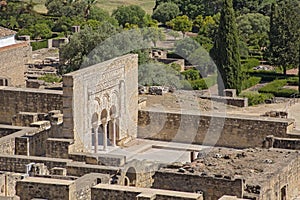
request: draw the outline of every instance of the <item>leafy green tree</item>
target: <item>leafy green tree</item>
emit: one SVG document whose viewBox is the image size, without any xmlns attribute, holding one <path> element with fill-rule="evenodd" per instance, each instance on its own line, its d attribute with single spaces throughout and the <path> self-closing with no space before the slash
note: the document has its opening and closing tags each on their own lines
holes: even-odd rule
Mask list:
<svg viewBox="0 0 300 200">
<path fill-rule="evenodd" d="M 172 86 L 178 88 L 182 88 L 182 85 L 179 78 L 178 73 L 178 72 L 171 67 L 167 65 L 157 62 L 151 62 L 146 64 L 142 65 L 139 66 L 138 75 L 138 81 L 140 85 L 149 86 Z"/>
<path fill-rule="evenodd" d="M 87 18 L 88 20 L 91 19 L 96 20 L 102 22 L 106 21 L 116 26 L 118 26 L 118 21 L 114 18 L 110 16 L 109 12 L 106 11 L 100 8 L 94 6 L 94 7 L 91 8 L 89 14 Z"/>
<path fill-rule="evenodd" d="M 192 19 L 199 15 L 203 15 L 204 13 L 204 6 L 201 2 L 203 1 L 201 0 L 156 0 L 156 5 L 155 3 L 154 12 L 158 7 L 158 6 L 164 3 L 170 2 L 175 4 L 178 5 L 181 14 L 186 15 Z"/>
<path fill-rule="evenodd" d="M 184 76 L 185 80 L 193 81 L 196 80 L 200 79 L 200 75 L 198 70 L 194 69 L 189 69 L 183 72 L 180 73 Z"/>
<path fill-rule="evenodd" d="M 48 11 L 48 15 L 56 16 L 61 17 L 61 16 L 72 17 L 79 16 L 84 17 L 86 13 L 86 10 L 88 6 L 87 2 L 85 1 L 76 0 L 72 1 L 50 0 L 46 0 L 45 5 Z"/>
<path fill-rule="evenodd" d="M 176 54 L 187 60 L 190 55 L 197 50 L 200 46 L 196 41 L 190 38 L 184 38 L 184 39 L 177 41 L 176 40 L 175 47 L 175 54 Z"/>
<path fill-rule="evenodd" d="M 30 27 L 30 29 L 32 33 L 32 37 L 35 39 L 39 38 L 44 39 L 50 38 L 52 36 L 52 32 L 48 25 L 43 23 L 44 24 L 36 24 Z"/>
<path fill-rule="evenodd" d="M 224 0 L 224 5 L 221 14 L 220 23 L 219 27 L 218 34 L 214 43 L 214 46 L 211 51 L 211 54 L 216 64 L 219 71 L 218 78 L 218 87 L 219 95 L 223 94 L 224 87 L 227 89 L 236 89 L 238 94 L 240 93 L 241 89 L 241 67 L 239 49 L 239 45 L 237 29 L 235 14 L 233 9 L 232 0 Z"/>
<path fill-rule="evenodd" d="M 151 41 L 153 44 L 155 48 L 158 41 L 162 41 L 165 40 L 165 35 L 162 30 L 163 29 L 161 29 L 157 27 L 151 27 L 147 28 L 143 30 L 143 34 L 145 39 Z"/>
<path fill-rule="evenodd" d="M 192 63 L 199 72 L 201 76 L 202 77 L 206 77 L 210 74 L 212 74 L 216 72 L 216 68 L 213 61 L 210 56 L 208 51 L 202 47 L 200 47 L 197 49 L 189 55 L 188 60 L 191 64 Z"/>
<path fill-rule="evenodd" d="M 299 12 L 300 8 L 299 6 L 299 2 L 295 0 L 280 0 L 277 5 L 273 3 L 272 7 L 270 23 L 270 33 L 269 31 L 270 45 L 268 51 L 269 58 L 272 64 L 283 67 L 283 72 L 286 76 L 286 70 L 288 66 L 292 65 L 297 66 L 299 59 L 299 55 L 298 51 L 300 40 L 299 32 L 300 28 L 299 21 L 300 21 Z"/>
<path fill-rule="evenodd" d="M 137 26 L 142 27 L 146 26 L 145 25 L 144 16 L 145 18 L 146 12 L 139 6 L 135 5 L 132 5 L 128 6 L 121 6 L 117 8 L 117 9 L 113 11 L 112 16 L 116 18 L 120 25 L 121 25 L 124 27 L 126 23 L 139 25 Z"/>
<path fill-rule="evenodd" d="M 175 3 L 167 2 L 168 3 L 163 3 L 158 6 L 154 11 L 152 17 L 154 19 L 158 20 L 160 22 L 165 24 L 166 22 L 171 20 L 180 14 L 180 12 L 179 8 Z"/>
<path fill-rule="evenodd" d="M 176 31 L 181 31 L 183 35 L 184 38 L 186 32 L 188 32 L 192 30 L 192 25 L 193 25 L 192 21 L 189 20 L 188 16 L 184 15 L 182 16 L 178 16 L 172 20 L 170 21 L 172 22 L 168 24 Z"/>
<path fill-rule="evenodd" d="M 175 41 L 179 36 L 180 38 L 180 35 L 177 31 L 171 30 L 168 32 L 168 35 L 172 36 L 174 39 Z"/>
<path fill-rule="evenodd" d="M 92 27 L 86 27 L 79 32 L 72 35 L 68 44 L 60 48 L 60 57 L 64 64 L 61 69 L 61 73 L 72 71 L 79 69 L 83 62 L 85 56 L 86 56 L 98 45 L 103 41 L 113 34 L 117 32 L 116 27 L 109 23 L 102 23 L 101 26 L 100 26 L 95 29 L 90 28 Z"/>
<path fill-rule="evenodd" d="M 259 13 L 247 13 L 249 14 L 242 15 L 238 17 L 237 16 L 237 21 L 238 29 L 240 32 L 241 39 L 249 45 L 251 46 L 266 47 L 268 43 L 268 32 L 270 28 L 270 18 Z"/>
</svg>

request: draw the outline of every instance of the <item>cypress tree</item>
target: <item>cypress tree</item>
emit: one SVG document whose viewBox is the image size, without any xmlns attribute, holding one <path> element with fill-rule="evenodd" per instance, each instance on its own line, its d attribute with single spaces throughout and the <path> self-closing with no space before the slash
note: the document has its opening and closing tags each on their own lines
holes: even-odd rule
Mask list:
<svg viewBox="0 0 300 200">
<path fill-rule="evenodd" d="M 236 22 L 235 15 L 233 7 L 232 0 L 223 0 L 223 7 L 221 13 L 220 23 L 217 35 L 214 44 L 214 46 L 211 51 L 211 55 L 219 71 L 218 76 L 218 85 L 219 95 L 223 95 L 223 89 L 236 89 L 238 94 L 240 93 L 241 89 L 241 65 L 240 60 L 238 35 Z"/>
<path fill-rule="evenodd" d="M 299 33 L 299 4 L 294 0 L 280 0 L 277 4 L 273 4 L 271 9 L 270 24 L 270 30 L 269 34 L 270 44 L 268 52 L 269 59 L 273 65 L 279 66 L 283 67 L 283 72 L 286 76 L 286 70 L 289 65 L 293 65 L 296 66 L 298 62 L 298 55 Z"/>
</svg>

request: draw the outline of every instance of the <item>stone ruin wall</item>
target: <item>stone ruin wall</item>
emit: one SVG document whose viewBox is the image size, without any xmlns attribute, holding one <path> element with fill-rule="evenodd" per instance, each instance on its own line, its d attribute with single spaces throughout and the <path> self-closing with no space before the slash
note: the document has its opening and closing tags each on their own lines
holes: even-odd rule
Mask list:
<svg viewBox="0 0 300 200">
<path fill-rule="evenodd" d="M 47 90 L 43 90 L 23 88 L 0 87 L 0 124 L 12 124 L 12 118 L 19 112 L 28 112 L 43 113 L 47 113 L 52 110 L 63 110 L 62 91 Z"/>
<path fill-rule="evenodd" d="M 272 119 L 268 118 L 260 119 L 242 116 L 238 117 L 225 116 L 225 119 L 221 117 L 212 117 L 208 115 L 196 115 L 147 111 L 145 110 L 139 110 L 138 133 L 138 137 L 158 140 L 178 142 L 199 144 L 221 146 L 235 148 L 247 148 L 262 147 L 265 139 L 268 135 L 272 135 L 280 137 L 288 137 L 287 130 L 289 126 L 293 126 L 293 122 L 287 119 Z M 211 130 L 210 134 L 206 136 L 208 130 Z M 213 126 L 210 126 L 210 122 L 212 122 Z"/>
<path fill-rule="evenodd" d="M 243 180 L 239 179 L 232 180 L 228 179 L 218 178 L 205 176 L 201 176 L 197 174 L 190 174 L 174 172 L 169 172 L 162 170 L 159 171 L 154 174 L 154 182 L 152 187 L 154 188 L 161 189 L 178 191 L 187 192 L 203 192 L 204 199 L 218 200 L 220 198 L 224 195 L 230 195 L 239 197 L 243 197 Z"/>
<path fill-rule="evenodd" d="M 27 64 L 30 60 L 32 56 L 31 46 L 28 44 L 24 42 L 6 47 L 0 48 L 0 58 L 1 62 L 0 71 L 0 79 L 4 78 L 8 79 L 8 86 L 12 86 L 16 87 L 25 86 L 25 73 L 27 70 L 27 66 L 24 64 Z"/>
<path fill-rule="evenodd" d="M 285 186 L 286 188 L 286 198 L 287 200 L 296 198 L 297 197 L 300 191 L 300 178 L 299 180 L 300 172 L 300 164 L 298 156 L 294 159 L 292 159 L 290 163 L 280 169 L 278 169 L 277 173 L 272 175 L 268 180 L 265 180 L 265 183 L 262 188 L 259 197 L 260 200 L 279 199 L 281 199 L 281 191 Z"/>
</svg>

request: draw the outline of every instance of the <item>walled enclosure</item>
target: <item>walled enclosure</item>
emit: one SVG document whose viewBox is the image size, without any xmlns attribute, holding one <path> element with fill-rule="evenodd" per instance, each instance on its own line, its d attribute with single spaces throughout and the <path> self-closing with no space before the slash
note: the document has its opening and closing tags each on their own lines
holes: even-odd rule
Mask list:
<svg viewBox="0 0 300 200">
<path fill-rule="evenodd" d="M 14 116 L 20 112 L 47 113 L 52 110 L 62 110 L 63 106 L 62 95 L 62 91 L 48 90 L 44 90 L 24 88 L 16 88 L 10 87 L 0 86 L 0 124 L 11 124 Z"/>
<path fill-rule="evenodd" d="M 27 68 L 25 64 L 27 64 L 31 58 L 31 46 L 26 42 L 16 44 L 5 47 L 0 48 L 0 58 L 1 62 L 0 71 L 0 79 L 3 78 L 8 80 L 8 86 L 25 86 L 25 80 L 24 76 Z"/>
<path fill-rule="evenodd" d="M 204 199 L 215 200 L 220 199 L 224 194 L 229 195 L 236 196 L 240 198 L 265 200 L 282 199 L 290 200 L 296 198 L 300 190 L 299 167 L 299 153 L 282 150 L 252 149 L 239 150 L 220 148 L 211 148 L 213 149 L 200 151 L 200 157 L 192 163 L 188 163 L 180 168 L 175 166 L 171 166 L 161 169 L 155 174 L 153 187 L 163 189 L 188 192 L 194 192 L 199 191 L 203 192 Z"/>
<path fill-rule="evenodd" d="M 279 118 L 260 118 L 248 116 L 242 116 L 228 115 L 223 117 L 219 116 L 204 115 L 157 112 L 151 111 L 141 110 L 139 111 L 138 132 L 138 138 L 144 138 L 158 140 L 178 142 L 220 146 L 236 148 L 262 147 L 266 137 L 270 135 L 281 137 L 289 137 L 287 133 L 288 128 L 293 125 L 293 120 Z"/>
<path fill-rule="evenodd" d="M 76 147 L 74 150 L 78 152 L 97 152 L 98 145 L 94 144 L 101 136 L 104 150 L 109 143 L 113 146 L 118 142 L 130 138 L 136 138 L 137 133 L 138 99 L 138 56 L 130 54 L 107 61 L 67 74 L 63 78 L 63 86 L 64 124 L 63 131 L 69 139 L 74 137 Z"/>
</svg>

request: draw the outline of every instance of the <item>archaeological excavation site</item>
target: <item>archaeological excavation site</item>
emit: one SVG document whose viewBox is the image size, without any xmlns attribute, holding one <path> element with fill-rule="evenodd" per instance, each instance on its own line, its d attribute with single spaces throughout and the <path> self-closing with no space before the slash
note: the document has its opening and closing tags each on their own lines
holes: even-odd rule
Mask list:
<svg viewBox="0 0 300 200">
<path fill-rule="evenodd" d="M 0 27 L 0 54 L 0 200 L 167 200 L 293 200 L 300 199 L 300 162 L 299 158 L 300 142 L 300 105 L 297 98 L 255 106 L 248 106 L 248 99 L 235 96 L 235 90 L 226 89 L 223 96 L 209 94 L 209 90 L 204 92 L 197 92 L 180 90 L 154 95 L 139 91 L 138 76 L 138 54 L 128 54 L 89 66 L 63 75 L 59 83 L 47 83 L 39 79 L 44 74 L 56 74 L 58 58 L 52 47 L 47 50 L 50 56 L 31 50 L 30 42 L 9 40 L 16 35 L 13 31 Z"/>
</svg>

